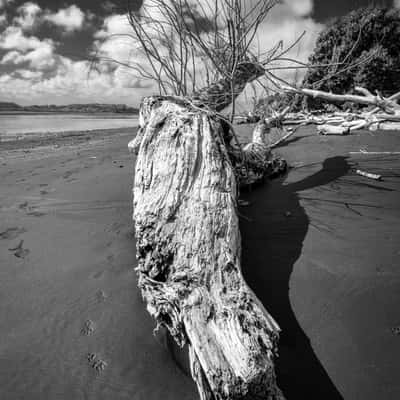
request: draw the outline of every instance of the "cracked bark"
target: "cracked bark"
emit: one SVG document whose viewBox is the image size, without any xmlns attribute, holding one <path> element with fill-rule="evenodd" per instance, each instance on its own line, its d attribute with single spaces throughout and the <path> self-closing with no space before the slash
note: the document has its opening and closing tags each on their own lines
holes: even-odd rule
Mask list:
<svg viewBox="0 0 400 400">
<path fill-rule="evenodd" d="M 238 187 L 242 165 L 238 165 L 240 157 L 248 157 L 249 152 L 245 151 L 238 155 L 219 116 L 191 105 L 188 101 L 171 97 L 152 97 L 142 102 L 139 134 L 129 146 L 137 153 L 134 188 L 134 214 L 138 263 L 138 281 L 149 312 L 160 326 L 165 326 L 179 345 L 188 344 L 192 377 L 196 382 L 201 400 L 244 399 L 284 399 L 277 385 L 274 366 L 280 328 L 244 281 L 241 271 L 241 242 L 237 212 Z M 254 154 L 259 153 L 258 167 L 270 165 L 271 152 L 262 142 L 259 128 L 247 169 L 254 167 Z M 257 178 L 263 177 L 262 172 L 256 171 Z"/>
</svg>

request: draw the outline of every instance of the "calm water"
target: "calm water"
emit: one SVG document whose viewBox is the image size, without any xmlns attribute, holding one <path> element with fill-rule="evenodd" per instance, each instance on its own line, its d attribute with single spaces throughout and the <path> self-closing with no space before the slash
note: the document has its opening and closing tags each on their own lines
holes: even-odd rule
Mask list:
<svg viewBox="0 0 400 400">
<path fill-rule="evenodd" d="M 137 115 L 123 114 L 33 114 L 0 114 L 0 138 L 7 139 L 15 136 L 19 136 L 52 133 L 71 131 L 80 131 L 104 129 L 117 129 L 137 126 Z"/>
</svg>

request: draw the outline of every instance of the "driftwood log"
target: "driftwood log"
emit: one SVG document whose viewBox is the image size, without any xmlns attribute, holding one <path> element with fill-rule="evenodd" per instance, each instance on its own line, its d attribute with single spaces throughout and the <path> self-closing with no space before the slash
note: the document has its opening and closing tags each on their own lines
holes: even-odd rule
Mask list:
<svg viewBox="0 0 400 400">
<path fill-rule="evenodd" d="M 268 127 L 258 125 L 255 130 L 253 143 L 243 149 L 235 147 L 232 132 L 218 114 L 200 108 L 189 100 L 171 97 L 149 97 L 141 105 L 139 134 L 130 144 L 130 149 L 137 153 L 134 189 L 134 216 L 137 248 L 139 284 L 149 312 L 156 320 L 158 325 L 166 327 L 179 346 L 188 345 L 192 377 L 196 381 L 201 400 L 238 399 L 284 399 L 276 381 L 274 361 L 277 354 L 277 344 L 280 328 L 244 281 L 241 271 L 241 242 L 237 211 L 238 187 L 243 179 L 252 182 L 269 175 L 279 164 L 263 141 L 264 134 L 268 134 Z"/>
<path fill-rule="evenodd" d="M 335 94 L 317 90 L 282 85 L 281 89 L 285 92 L 308 96 L 315 98 L 320 98 L 328 102 L 349 102 L 372 106 L 376 106 L 373 110 L 357 113 L 336 113 L 333 115 L 325 115 L 319 116 L 298 114 L 287 118 L 282 124 L 317 124 L 319 133 L 326 135 L 345 135 L 361 129 L 378 130 L 400 130 L 400 106 L 397 102 L 400 97 L 400 93 L 397 93 L 386 99 L 378 93 L 374 95 L 367 89 L 358 86 L 354 90 L 362 95 L 343 94 Z"/>
<path fill-rule="evenodd" d="M 400 106 L 395 102 L 396 96 L 389 98 L 385 98 L 378 93 L 374 95 L 367 89 L 360 87 L 355 87 L 354 90 L 362 95 L 358 95 L 346 94 L 345 95 L 335 94 L 318 90 L 303 88 L 297 88 L 290 86 L 282 85 L 282 88 L 285 92 L 299 94 L 315 98 L 320 98 L 330 102 L 349 102 L 367 105 L 375 105 L 378 109 L 382 109 L 386 111 L 400 110 Z"/>
</svg>

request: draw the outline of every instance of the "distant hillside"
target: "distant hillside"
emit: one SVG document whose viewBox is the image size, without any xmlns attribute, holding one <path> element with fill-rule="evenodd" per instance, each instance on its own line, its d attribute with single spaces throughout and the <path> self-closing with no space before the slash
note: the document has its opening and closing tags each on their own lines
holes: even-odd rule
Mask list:
<svg viewBox="0 0 400 400">
<path fill-rule="evenodd" d="M 4 102 L 0 102 L 0 111 L 16 111 L 21 109 L 21 107 L 15 103 Z"/>
<path fill-rule="evenodd" d="M 0 111 L 33 112 L 54 112 L 61 113 L 65 112 L 70 113 L 125 113 L 134 114 L 138 113 L 138 110 L 139 109 L 122 104 L 75 104 L 58 106 L 56 105 L 43 105 L 21 106 L 17 104 L 13 103 L 5 102 L 0 102 Z"/>
</svg>

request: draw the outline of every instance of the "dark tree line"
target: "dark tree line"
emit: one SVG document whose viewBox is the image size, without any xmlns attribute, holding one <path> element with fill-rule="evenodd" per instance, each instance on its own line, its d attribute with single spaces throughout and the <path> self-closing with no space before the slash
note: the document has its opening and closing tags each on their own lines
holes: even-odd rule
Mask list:
<svg viewBox="0 0 400 400">
<path fill-rule="evenodd" d="M 320 35 L 317 41 L 315 49 L 309 60 L 311 66 L 306 75 L 303 82 L 304 87 L 342 94 L 351 92 L 355 86 L 361 86 L 373 91 L 377 90 L 386 97 L 400 91 L 400 14 L 399 10 L 380 7 L 369 7 L 354 11 L 343 17 L 335 19 Z M 307 105 L 313 108 L 320 106 L 320 101 L 307 99 Z"/>
</svg>

